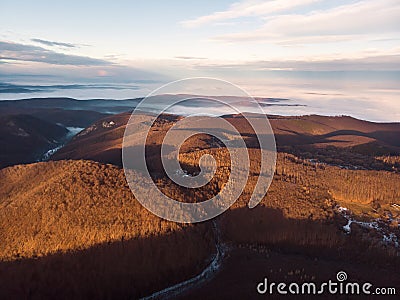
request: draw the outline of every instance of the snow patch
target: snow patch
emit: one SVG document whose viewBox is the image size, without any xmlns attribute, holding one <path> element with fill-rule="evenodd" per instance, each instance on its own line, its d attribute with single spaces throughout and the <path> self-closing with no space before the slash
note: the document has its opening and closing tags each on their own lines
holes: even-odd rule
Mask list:
<svg viewBox="0 0 400 300">
<path fill-rule="evenodd" d="M 352 233 L 351 232 L 351 227 L 350 227 L 352 222 L 354 222 L 350 219 L 347 224 L 343 226 L 343 230 L 348 234 Z"/>
<path fill-rule="evenodd" d="M 337 211 L 341 213 L 344 218 L 348 221 L 347 224 L 342 227 L 346 234 L 351 234 L 351 224 L 355 223 L 359 225 L 364 228 L 374 230 L 379 233 L 382 237 L 382 242 L 385 244 L 393 244 L 397 249 L 399 246 L 399 241 L 397 236 L 386 227 L 384 222 L 380 219 L 376 219 L 370 222 L 358 221 L 352 218 L 350 210 L 344 207 L 338 206 Z"/>
<path fill-rule="evenodd" d="M 105 128 L 111 128 L 115 126 L 117 124 L 113 121 L 108 121 L 110 122 L 105 121 L 103 122 L 102 123 L 102 127 Z"/>
</svg>

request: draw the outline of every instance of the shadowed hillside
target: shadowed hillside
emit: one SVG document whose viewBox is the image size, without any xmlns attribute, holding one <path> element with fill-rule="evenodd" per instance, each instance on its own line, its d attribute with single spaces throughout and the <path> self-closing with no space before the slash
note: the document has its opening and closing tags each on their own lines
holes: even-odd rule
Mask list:
<svg viewBox="0 0 400 300">
<path fill-rule="evenodd" d="M 42 256 L 54 252 L 86 248 L 95 244 L 120 240 L 145 237 L 156 234 L 160 235 L 182 229 L 186 226 L 158 218 L 141 206 L 134 198 L 126 183 L 123 171 L 113 166 L 100 164 L 88 161 L 62 161 L 35 164 L 6 168 L 0 171 L 0 180 L 3 186 L 0 192 L 1 206 L 1 225 L 4 243 L 0 254 L 3 259 L 13 259 L 23 257 Z"/>
<path fill-rule="evenodd" d="M 60 142 L 65 140 L 68 130 L 61 126 L 27 115 L 0 115 L 0 168 L 14 164 L 31 162 L 38 159 L 48 150 L 59 144 Z"/>
<path fill-rule="evenodd" d="M 196 275 L 209 263 L 215 253 L 214 236 L 209 222 L 194 225 L 182 225 L 162 220 L 146 210 L 135 200 L 126 184 L 123 171 L 115 166 L 86 161 L 59 161 L 6 168 L 0 171 L 0 182 L 4 188 L 0 192 L 1 239 L 5 245 L 1 253 L 0 274 L 7 287 L 0 292 L 7 297 L 52 298 L 61 292 L 67 298 L 106 298 L 117 295 L 122 298 L 143 296 Z M 257 173 L 254 169 L 242 195 L 234 205 L 216 220 L 223 242 L 231 249 L 226 259 L 231 277 L 239 278 L 243 272 L 239 267 L 244 260 L 253 266 L 252 275 L 238 283 L 238 289 L 250 294 L 257 274 L 264 274 L 265 261 L 254 262 L 258 257 L 270 253 L 271 257 L 282 257 L 285 263 L 276 262 L 268 265 L 277 272 L 283 269 L 288 274 L 296 268 L 321 280 L 330 274 L 331 268 L 345 267 L 360 275 L 365 266 L 384 273 L 393 272 L 399 267 L 398 250 L 394 243 L 383 240 L 381 233 L 372 228 L 364 227 L 355 222 L 351 226 L 351 234 L 344 230 L 347 220 L 338 208 L 343 200 L 336 196 L 349 177 L 337 175 L 355 172 L 367 179 L 370 171 L 360 171 L 344 170 L 337 167 L 312 164 L 288 154 L 279 154 L 276 174 L 268 193 L 259 206 L 248 210 L 247 205 Z M 363 202 L 345 195 L 343 199 L 364 210 L 352 212 L 351 218 L 369 223 L 378 213 L 384 221 L 384 214 L 391 212 L 390 218 L 379 226 L 386 231 L 400 216 L 389 204 L 398 197 L 399 174 L 380 171 L 370 176 L 384 176 L 386 190 L 396 194 L 385 193 L 373 186 L 367 193 L 375 193 L 377 201 Z M 210 186 L 207 193 L 178 188 L 164 178 L 160 178 L 157 183 L 163 191 L 179 201 L 194 201 L 211 196 L 221 190 L 219 185 Z M 219 290 L 229 281 L 223 268 L 215 283 Z M 196 153 L 183 153 L 181 159 L 194 166 Z M 306 265 L 309 258 L 322 261 L 311 270 Z M 377 280 L 374 274 L 360 276 L 362 280 Z M 355 191 L 359 194 L 363 192 L 363 186 L 358 185 L 347 193 Z M 396 224 L 391 230 L 392 234 L 400 235 Z M 390 282 L 397 280 L 395 273 Z M 282 278 L 276 273 L 273 278 Z M 342 181 L 331 181 L 332 177 Z M 237 260 L 232 262 L 231 255 Z M 225 174 L 217 173 L 217 177 Z"/>
<path fill-rule="evenodd" d="M 112 166 L 85 161 L 64 161 L 62 162 L 50 162 L 6 168 L 0 171 L 0 239 L 2 243 L 0 254 L 0 279 L 3 284 L 0 294 L 4 298 L 54 298 L 62 293 L 65 299 L 94 297 L 106 298 L 110 293 L 127 297 L 136 297 L 156 290 L 195 275 L 209 262 L 214 251 L 212 232 L 207 224 L 199 224 L 195 226 L 178 224 L 160 219 L 141 206 L 134 198 L 125 181 L 123 171 Z"/>
</svg>

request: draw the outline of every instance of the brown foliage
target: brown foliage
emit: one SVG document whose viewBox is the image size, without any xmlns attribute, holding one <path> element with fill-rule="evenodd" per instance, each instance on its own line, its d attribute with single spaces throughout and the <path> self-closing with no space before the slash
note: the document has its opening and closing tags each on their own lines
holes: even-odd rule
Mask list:
<svg viewBox="0 0 400 300">
<path fill-rule="evenodd" d="M 79 160 L 42 163 L 0 170 L 0 238 L 4 246 L 0 250 L 1 259 L 0 272 L 12 274 L 6 282 L 10 289 L 20 289 L 22 298 L 33 295 L 50 297 L 72 285 L 70 296 L 105 298 L 115 295 L 133 297 L 140 296 L 196 274 L 209 260 L 214 250 L 210 224 L 182 225 L 159 219 L 142 207 L 134 198 L 125 181 L 123 170 L 114 166 Z M 245 135 L 251 161 L 249 178 L 241 196 L 231 209 L 218 219 L 224 241 L 234 245 L 248 244 L 309 255 L 345 259 L 356 259 L 368 263 L 391 263 L 398 267 L 398 250 L 384 244 L 369 231 L 355 226 L 351 235 L 346 235 L 341 228 L 347 221 L 337 213 L 336 205 L 350 205 L 356 217 L 372 218 L 390 212 L 394 232 L 399 215 L 390 205 L 399 201 L 400 175 L 396 172 L 365 170 L 352 170 L 310 160 L 286 153 L 278 153 L 277 167 L 271 187 L 259 206 L 251 210 L 246 207 L 259 174 L 260 154 L 251 132 L 240 119 L 233 117 L 230 122 L 240 122 Z M 149 138 L 147 155 L 153 179 L 165 194 L 179 201 L 197 202 L 209 199 L 223 189 L 231 168 L 229 155 L 224 147 L 211 141 L 209 136 L 201 135 L 188 140 L 179 154 L 180 165 L 190 174 L 196 174 L 200 157 L 204 154 L 211 154 L 217 161 L 216 175 L 210 183 L 199 189 L 181 188 L 166 177 L 158 157 L 163 136 L 177 118 L 165 116 L 155 124 Z M 95 160 L 120 164 L 120 146 L 125 114 L 114 128 L 88 128 L 60 153 L 58 158 L 84 154 Z M 310 117 L 312 122 L 294 118 L 278 120 L 284 127 L 280 134 L 298 125 L 302 132 L 324 135 L 335 120 L 329 120 L 321 133 L 316 125 L 321 119 Z M 42 294 L 48 285 L 54 286 L 47 295 Z M 57 273 L 59 264 L 66 268 Z M 89 148 L 77 147 L 86 143 Z M 392 162 L 384 159 L 382 163 L 387 164 Z M 144 116 L 138 123 L 147 121 Z M 337 148 L 327 148 L 329 153 Z M 27 272 L 27 278 L 20 275 Z M 138 267 L 133 269 L 125 265 Z"/>
<path fill-rule="evenodd" d="M 0 181 L 2 185 L 0 192 L 1 205 L 0 210 L 3 246 L 1 252 L 1 259 L 11 259 L 22 257 L 40 256 L 61 251 L 83 249 L 100 243 L 161 235 L 185 229 L 188 225 L 183 225 L 161 219 L 155 216 L 140 205 L 134 198 L 126 183 L 124 175 L 122 170 L 110 165 L 103 165 L 88 161 L 60 161 L 12 167 L 0 170 Z"/>
</svg>

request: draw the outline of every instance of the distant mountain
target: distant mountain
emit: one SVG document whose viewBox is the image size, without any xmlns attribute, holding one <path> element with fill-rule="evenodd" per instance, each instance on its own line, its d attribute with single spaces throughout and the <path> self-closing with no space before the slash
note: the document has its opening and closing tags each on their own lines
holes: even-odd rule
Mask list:
<svg viewBox="0 0 400 300">
<path fill-rule="evenodd" d="M 269 119 L 279 142 L 283 145 L 297 145 L 312 144 L 316 146 L 324 146 L 331 145 L 339 147 L 346 147 L 364 144 L 370 142 L 378 142 L 389 147 L 400 147 L 400 139 L 397 138 L 400 131 L 400 123 L 378 123 L 361 120 L 348 116 L 339 116 L 333 117 L 314 115 L 308 116 L 292 117 L 270 116 Z"/>
<path fill-rule="evenodd" d="M 66 127 L 76 127 L 85 128 L 95 122 L 95 121 L 110 115 L 111 114 L 101 113 L 96 111 L 84 110 L 67 110 L 55 108 L 56 109 L 31 109 L 30 112 L 31 115 L 40 119 L 57 124 L 60 124 Z"/>
<path fill-rule="evenodd" d="M 365 168 L 391 169 L 391 168 L 376 160 L 375 156 L 400 153 L 400 123 L 376 123 L 360 120 L 347 116 L 333 117 L 313 115 L 292 117 L 274 116 L 268 116 L 275 135 L 278 151 L 282 151 L 295 154 L 305 158 L 317 158 L 322 162 L 339 165 L 352 166 L 356 165 Z M 79 134 L 62 149 L 54 155 L 53 159 L 89 159 L 101 162 L 112 163 L 121 166 L 121 155 L 122 139 L 126 125 L 130 116 L 129 112 L 107 117 L 98 121 Z M 234 125 L 246 138 L 246 142 L 250 147 L 257 145 L 256 137 L 243 116 L 239 115 L 227 115 L 223 117 Z M 150 137 L 155 143 L 159 143 L 169 126 L 164 126 L 157 129 Z M 163 115 L 161 119 L 166 118 L 166 122 L 172 124 L 171 115 Z M 199 140 L 194 148 L 183 145 L 189 150 L 198 147 Z M 260 115 L 250 115 L 251 118 L 260 118 Z M 211 146 L 207 142 L 201 146 L 206 147 Z M 108 127 L 102 124 L 114 123 Z"/>
<path fill-rule="evenodd" d="M 111 114 L 120 113 L 133 110 L 143 98 L 125 99 L 121 100 L 105 99 L 97 99 L 77 100 L 72 98 L 62 97 L 56 97 L 52 98 L 33 98 L 17 100 L 6 100 L 0 101 L 0 109 L 7 111 L 26 109 L 51 109 L 78 110 L 87 110 Z M 225 107 L 224 103 L 228 103 L 236 107 L 240 107 L 244 110 L 252 108 L 248 105 L 254 100 L 248 97 L 238 96 L 205 96 L 189 94 L 163 94 L 152 96 L 155 104 L 163 106 L 166 103 L 171 103 L 171 101 L 186 99 L 177 103 L 177 107 L 208 107 L 209 109 Z M 292 102 L 290 99 L 278 98 L 265 98 L 257 97 L 253 99 L 262 107 L 269 106 L 304 106 L 304 105 Z M 145 107 L 150 111 L 154 108 L 152 107 Z"/>
<path fill-rule="evenodd" d="M 78 100 L 71 98 L 66 98 L 57 97 L 53 98 L 33 98 L 18 100 L 6 100 L 0 101 L 0 109 L 9 112 L 9 111 L 25 109 L 53 109 L 76 110 L 85 110 L 94 111 L 102 113 L 120 113 L 134 109 L 141 98 L 121 100 L 101 99 Z"/>
<path fill-rule="evenodd" d="M 38 159 L 48 150 L 56 146 L 65 140 L 68 133 L 68 130 L 62 126 L 45 121 L 29 115 L 0 115 L 0 168 L 3 167 L 21 163 L 26 163 L 34 161 Z"/>
<path fill-rule="evenodd" d="M 130 117 L 130 113 L 123 113 L 116 115 L 110 116 L 99 120 L 88 127 L 76 136 L 66 145 L 53 156 L 51 160 L 70 159 L 88 159 L 100 162 L 111 163 L 118 166 L 122 165 L 121 158 L 121 148 L 125 127 Z"/>
<path fill-rule="evenodd" d="M 108 116 L 113 113 L 129 110 L 131 107 L 113 105 L 118 101 L 108 100 L 93 100 L 83 101 L 67 98 L 31 98 L 33 99 L 0 101 L 0 130 L 1 134 L 0 139 L 1 146 L 0 151 L 0 168 L 6 166 L 17 164 L 34 162 L 41 159 L 46 152 L 50 150 L 55 149 L 61 146 L 75 133 L 81 129 L 85 128 L 92 124 L 97 120 Z"/>
<path fill-rule="evenodd" d="M 375 156 L 379 156 L 400 153 L 399 123 L 377 123 L 359 120 L 348 116 L 333 117 L 313 115 L 305 116 L 280 116 L 270 115 L 269 119 L 275 135 L 278 150 L 306 158 L 347 167 L 378 168 L 390 168 L 390 166 L 384 166 L 381 161 L 376 161 Z M 66 127 L 88 128 L 54 155 L 54 159 L 89 159 L 121 165 L 121 146 L 125 125 L 129 118 L 129 114 L 143 98 L 120 100 L 97 99 L 85 100 L 78 100 L 70 98 L 33 98 L 24 100 L 0 101 L 0 116 L 13 115 L 29 115 L 41 120 Z M 249 130 L 247 122 L 241 115 L 227 115 L 222 116 L 236 126 L 246 137 L 246 142 L 250 145 L 257 145 L 253 130 Z M 190 102 L 181 104 L 181 109 L 185 110 L 193 107 L 210 105 L 209 101 L 205 103 L 204 97 L 196 95 L 182 95 L 186 98 L 194 99 Z M 290 99 L 260 98 L 254 100 L 263 105 L 295 105 L 289 103 Z M 230 101 L 239 105 L 246 106 L 246 98 L 240 97 L 218 97 L 212 97 L 224 101 Z M 175 99 L 176 95 L 157 95 L 157 101 L 161 104 Z M 24 157 L 23 161 L 14 160 L 6 165 L 17 163 L 32 162 L 32 156 Z M 156 143 L 166 128 L 160 127 L 159 132 L 155 135 Z M 43 148 L 30 150 L 35 154 L 41 152 Z M 260 115 L 248 113 L 251 118 L 259 118 Z M 102 124 L 111 122 L 115 124 L 108 126 Z M 204 140 L 203 147 L 207 146 L 208 140 Z M 196 149 L 198 145 L 190 148 Z"/>
</svg>

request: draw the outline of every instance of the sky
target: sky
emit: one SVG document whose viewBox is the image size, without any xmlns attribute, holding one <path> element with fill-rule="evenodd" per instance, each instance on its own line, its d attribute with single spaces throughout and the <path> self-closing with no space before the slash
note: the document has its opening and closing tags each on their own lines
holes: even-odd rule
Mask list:
<svg viewBox="0 0 400 300">
<path fill-rule="evenodd" d="M 82 99 L 103 97 L 119 99 L 143 96 L 164 83 L 181 78 L 203 76 L 228 80 L 242 87 L 254 96 L 289 98 L 304 105 L 301 111 L 288 111 L 276 113 L 293 113 L 350 114 L 361 118 L 378 121 L 400 121 L 400 0 L 394 0 L 332 0 L 214 1 L 153 0 L 141 1 L 4 1 L 0 1 L 0 99 L 17 99 L 35 96 L 68 96 Z"/>
</svg>

